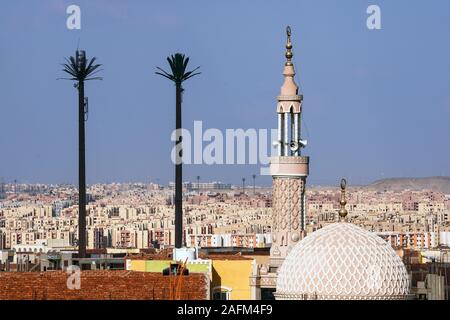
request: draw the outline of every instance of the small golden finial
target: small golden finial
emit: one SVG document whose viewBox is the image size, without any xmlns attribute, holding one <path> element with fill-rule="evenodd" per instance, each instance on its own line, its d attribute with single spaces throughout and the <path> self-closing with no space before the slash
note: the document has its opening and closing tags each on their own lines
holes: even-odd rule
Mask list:
<svg viewBox="0 0 450 320">
<path fill-rule="evenodd" d="M 348 213 L 345 207 L 345 206 L 347 203 L 345 196 L 345 192 L 346 186 L 347 183 L 345 179 L 342 179 L 341 182 L 340 186 L 341 188 L 341 192 L 340 207 L 339 214 L 341 221 L 345 219 Z"/>
<path fill-rule="evenodd" d="M 285 55 L 286 59 L 287 57 L 287 62 L 284 64 L 287 66 L 292 66 L 292 59 L 293 55 L 292 51 L 291 34 L 291 30 L 290 26 L 287 26 L 286 30 L 287 38 L 287 42 L 286 47 L 287 51 Z"/>
</svg>

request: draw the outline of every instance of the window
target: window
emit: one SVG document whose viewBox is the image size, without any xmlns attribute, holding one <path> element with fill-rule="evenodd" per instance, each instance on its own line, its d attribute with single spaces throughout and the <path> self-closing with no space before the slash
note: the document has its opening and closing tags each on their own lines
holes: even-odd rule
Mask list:
<svg viewBox="0 0 450 320">
<path fill-rule="evenodd" d="M 229 292 L 227 291 L 220 291 L 218 292 L 214 292 L 213 295 L 213 300 L 229 300 Z"/>
<path fill-rule="evenodd" d="M 215 287 L 217 288 L 213 288 L 213 300 L 230 300 L 231 289 L 230 288 L 220 287 Z"/>
<path fill-rule="evenodd" d="M 276 290 L 277 289 L 272 288 L 261 288 L 261 300 L 275 300 L 274 294 Z"/>
</svg>

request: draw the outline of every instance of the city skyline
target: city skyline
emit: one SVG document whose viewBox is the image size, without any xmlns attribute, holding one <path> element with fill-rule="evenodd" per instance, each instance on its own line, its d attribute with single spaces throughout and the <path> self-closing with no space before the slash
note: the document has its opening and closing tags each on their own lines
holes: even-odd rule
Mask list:
<svg viewBox="0 0 450 320">
<path fill-rule="evenodd" d="M 0 153 L 0 300 L 185 300 L 184 305 L 176 307 L 178 316 L 243 315 L 271 316 L 282 300 L 450 300 L 450 149 L 446 148 L 450 134 L 447 113 L 450 109 L 450 43 L 442 40 L 450 26 L 450 4 L 440 0 L 427 8 L 423 3 L 354 0 L 343 3 L 307 1 L 224 3 L 174 1 L 169 3 L 139 0 L 132 3 L 119 0 L 48 0 L 36 2 L 21 1 L 5 5 L 0 13 L 0 40 L 7 44 L 0 53 L 2 97 Z M 239 304 L 221 303 L 221 308 L 191 304 L 188 300 L 240 300 Z"/>
<path fill-rule="evenodd" d="M 281 70 L 284 39 L 280 35 L 288 21 L 293 30 L 296 79 L 305 97 L 303 130 L 309 143 L 306 149 L 312 160 L 310 183 L 314 185 L 334 185 L 340 176 L 346 176 L 353 185 L 364 184 L 386 177 L 450 176 L 450 150 L 444 147 L 450 131 L 447 121 L 450 110 L 450 97 L 446 89 L 450 80 L 449 46 L 441 37 L 448 28 L 449 21 L 438 18 L 450 9 L 449 3 L 440 0 L 432 6 L 421 3 L 379 1 L 383 16 L 383 30 L 367 30 L 365 9 L 370 2 L 330 3 L 324 6 L 307 2 L 290 3 L 295 12 L 286 13 L 273 4 L 258 4 L 260 9 L 251 24 L 247 22 L 255 3 L 211 6 L 205 2 L 201 11 L 182 3 L 169 4 L 137 2 L 132 7 L 120 2 L 78 1 L 82 11 L 82 27 L 81 31 L 67 30 L 66 24 L 68 1 L 48 1 L 40 5 L 34 3 L 6 4 L 1 14 L 0 40 L 9 44 L 0 54 L 0 66 L 8 76 L 0 80 L 4 93 L 0 122 L 4 133 L 0 138 L 0 176 L 9 181 L 76 184 L 76 91 L 66 83 L 56 80 L 61 74 L 59 64 L 63 57 L 73 53 L 77 45 L 86 50 L 89 57 L 96 56 L 104 66 L 104 81 L 91 84 L 87 91 L 91 105 L 87 131 L 87 183 L 149 181 L 167 183 L 174 180 L 170 158 L 172 124 L 174 120 L 173 89 L 153 74 L 155 66 L 165 63 L 164 57 L 179 50 L 190 56 L 193 64 L 202 66 L 202 75 L 187 85 L 184 113 L 186 128 L 191 129 L 194 121 L 202 120 L 207 128 L 276 128 L 276 122 L 272 117 L 277 92 L 282 83 Z M 186 165 L 184 180 L 194 181 L 198 174 L 205 181 L 221 181 L 239 185 L 242 178 L 259 172 L 259 165 Z M 270 177 L 257 176 L 257 185 L 270 185 Z M 234 16 L 235 23 L 229 24 L 229 16 Z"/>
</svg>

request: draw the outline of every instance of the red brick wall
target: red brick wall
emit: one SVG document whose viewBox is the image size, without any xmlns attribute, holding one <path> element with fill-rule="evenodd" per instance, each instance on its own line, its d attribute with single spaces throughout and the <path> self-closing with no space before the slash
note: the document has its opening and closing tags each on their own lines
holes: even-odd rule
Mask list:
<svg viewBox="0 0 450 320">
<path fill-rule="evenodd" d="M 0 300 L 166 300 L 170 299 L 170 278 L 161 274 L 144 272 L 99 270 L 100 271 L 81 271 L 81 285 L 79 290 L 71 290 L 67 288 L 67 280 L 70 275 L 62 271 L 51 271 L 39 273 L 35 272 L 24 273 L 12 272 L 0 272 Z M 181 299 L 194 300 L 202 300 L 207 299 L 207 281 L 204 274 L 192 274 L 183 278 L 181 289 Z M 175 277 L 170 277 L 173 283 Z"/>
</svg>

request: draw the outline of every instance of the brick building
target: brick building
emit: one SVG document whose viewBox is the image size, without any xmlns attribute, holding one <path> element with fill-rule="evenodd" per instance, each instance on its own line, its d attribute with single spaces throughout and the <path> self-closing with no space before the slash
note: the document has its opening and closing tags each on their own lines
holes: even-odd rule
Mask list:
<svg viewBox="0 0 450 320">
<path fill-rule="evenodd" d="M 99 271 L 81 271 L 79 289 L 69 289 L 67 284 L 71 274 L 62 271 L 46 272 L 40 272 L 0 273 L 0 300 L 168 300 L 173 297 L 174 287 L 174 276 L 164 276 L 160 273 L 103 270 Z M 204 274 L 190 274 L 182 278 L 180 298 L 190 300 L 204 300 L 209 298 L 209 284 Z"/>
</svg>

